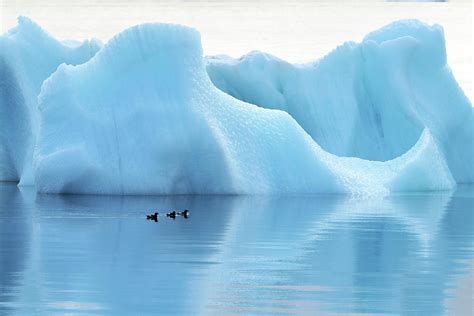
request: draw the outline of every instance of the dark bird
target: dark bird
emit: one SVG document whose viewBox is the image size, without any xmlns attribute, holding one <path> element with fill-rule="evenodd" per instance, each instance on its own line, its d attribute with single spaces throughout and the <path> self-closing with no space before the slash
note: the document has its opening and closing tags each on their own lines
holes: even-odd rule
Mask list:
<svg viewBox="0 0 474 316">
<path fill-rule="evenodd" d="M 166 216 L 174 219 L 176 218 L 176 211 L 174 211 L 167 213 Z"/>
<path fill-rule="evenodd" d="M 187 209 L 182 212 L 178 212 L 177 215 L 183 216 L 184 218 L 188 218 L 189 214 L 189 212 Z"/>
<path fill-rule="evenodd" d="M 156 212 L 153 214 L 147 215 L 146 219 L 148 220 L 152 220 L 156 222 L 158 221 L 158 213 Z"/>
</svg>

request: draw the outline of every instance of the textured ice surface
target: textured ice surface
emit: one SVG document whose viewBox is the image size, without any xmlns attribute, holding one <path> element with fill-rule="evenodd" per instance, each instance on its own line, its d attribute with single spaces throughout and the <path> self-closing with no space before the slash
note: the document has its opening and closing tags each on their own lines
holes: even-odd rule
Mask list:
<svg viewBox="0 0 474 316">
<path fill-rule="evenodd" d="M 103 47 L 95 41 L 60 43 L 27 18 L 19 17 L 18 26 L 0 37 L 0 180 L 11 180 L 26 184 L 35 183 L 38 192 L 114 194 L 241 193 L 341 193 L 382 194 L 392 191 L 452 189 L 457 182 L 473 182 L 473 112 L 470 104 L 456 83 L 447 65 L 442 30 L 413 21 L 397 22 L 369 35 L 361 44 L 347 43 L 313 64 L 292 65 L 266 54 L 254 53 L 237 60 L 224 57 L 203 59 L 199 33 L 191 28 L 166 24 L 145 24 L 122 31 Z"/>
<path fill-rule="evenodd" d="M 20 181 L 25 184 L 33 184 L 33 177 L 31 165 L 33 148 L 38 128 L 38 121 L 37 98 L 43 81 L 52 74 L 61 63 L 76 64 L 83 63 L 92 57 L 100 48 L 100 44 L 96 41 L 86 41 L 82 43 L 62 43 L 57 41 L 26 17 L 19 17 L 17 26 L 6 33 L 0 36 L 0 181 L 8 180 L 13 181 Z"/>
<path fill-rule="evenodd" d="M 280 109 L 289 113 L 322 148 L 336 155 L 383 161 L 390 160 L 403 154 L 415 144 L 425 128 L 429 129 L 447 160 L 454 178 L 459 182 L 474 182 L 474 128 L 473 108 L 456 82 L 446 62 L 445 42 L 442 28 L 436 25 L 430 26 L 418 21 L 408 20 L 395 22 L 366 36 L 362 43 L 346 43 L 316 62 L 302 65 L 293 65 L 265 53 L 253 52 L 239 59 L 220 56 L 207 58 L 207 70 L 213 83 L 222 90 L 239 99 L 266 108 Z"/>
<path fill-rule="evenodd" d="M 265 106 L 283 109 L 291 113 L 259 107 L 240 101 L 217 89 L 207 75 L 198 32 L 183 26 L 160 24 L 144 24 L 126 30 L 115 37 L 89 61 L 78 66 L 62 65 L 44 83 L 39 96 L 40 118 L 41 122 L 34 160 L 37 191 L 44 192 L 135 194 L 205 193 L 316 193 L 320 192 L 385 193 L 390 191 L 451 189 L 455 184 L 444 156 L 446 151 L 435 125 L 420 122 L 423 116 L 415 112 L 429 106 L 428 102 L 437 98 L 455 98 L 453 113 L 445 114 L 445 119 L 459 125 L 460 116 L 467 117 L 469 104 L 452 80 L 445 80 L 445 70 L 439 70 L 443 86 L 449 83 L 447 94 L 429 90 L 430 86 L 413 76 L 414 85 L 400 90 L 382 82 L 393 80 L 405 85 L 399 73 L 405 71 L 394 62 L 404 63 L 405 47 L 410 46 L 415 57 L 419 43 L 412 37 L 391 38 L 397 33 L 393 26 L 371 35 L 374 39 L 389 37 L 385 42 L 367 41 L 363 45 L 375 60 L 370 68 L 380 78 L 371 82 L 384 90 L 376 93 L 358 92 L 357 97 L 390 100 L 382 104 L 372 100 L 366 107 L 379 114 L 379 122 L 370 122 L 375 116 L 363 113 L 362 100 L 356 100 L 352 89 L 368 89 L 368 83 L 363 84 L 353 79 L 354 75 L 370 78 L 367 72 L 351 69 L 363 66 L 360 62 L 342 59 L 333 54 L 319 62 L 329 70 L 321 77 L 308 66 L 293 66 L 257 53 L 255 65 L 247 68 L 252 73 L 236 77 L 225 67 L 214 70 L 227 73 L 221 80 L 235 80 L 236 89 L 245 86 L 242 93 L 252 93 L 268 102 Z M 376 128 L 388 126 L 390 137 L 373 136 L 394 151 L 373 150 L 384 158 L 385 162 L 337 156 L 322 149 L 301 126 L 308 130 L 313 122 L 317 130 L 322 123 L 328 130 L 323 142 L 326 146 L 332 139 L 342 151 L 359 142 L 362 152 L 375 142 L 369 138 Z M 313 90 L 326 93 L 323 99 L 332 104 L 306 103 L 312 106 L 288 105 L 289 95 L 296 101 L 319 97 Z M 416 94 L 416 100 L 426 97 L 428 101 L 419 105 L 401 103 L 406 97 L 398 93 Z M 436 63 L 437 57 L 427 61 L 420 57 L 419 65 L 429 78 L 438 74 L 429 72 L 431 62 Z M 277 67 L 271 72 L 279 76 L 261 74 L 258 69 L 265 69 L 268 61 Z M 356 44 L 347 44 L 335 52 L 347 49 L 359 59 Z M 347 102 L 339 109 L 331 97 L 344 99 L 341 95 L 347 96 Z M 282 83 L 283 79 L 293 84 L 289 90 Z M 412 90 L 417 87 L 427 90 L 426 94 Z M 435 104 L 432 111 L 436 114 L 441 105 Z M 394 107 L 402 107 L 413 112 L 399 111 Z M 296 115 L 292 107 L 306 113 Z M 444 128 L 444 123 L 429 117 Z M 413 122 L 402 116 L 414 116 Z M 467 162 L 463 162 L 459 168 L 466 168 Z M 365 129 L 357 124 L 368 124 Z M 398 128 L 398 139 L 393 128 Z M 309 77 L 303 81 L 301 74 Z"/>
</svg>

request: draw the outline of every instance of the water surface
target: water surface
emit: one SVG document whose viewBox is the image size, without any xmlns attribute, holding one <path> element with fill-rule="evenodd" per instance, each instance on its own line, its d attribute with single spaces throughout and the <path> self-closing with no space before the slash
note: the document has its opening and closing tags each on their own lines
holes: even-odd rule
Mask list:
<svg viewBox="0 0 474 316">
<path fill-rule="evenodd" d="M 0 315 L 124 314 L 207 314 L 211 315 L 258 314 L 297 314 L 320 315 L 344 313 L 440 315 L 445 314 L 468 315 L 473 311 L 472 293 L 474 273 L 474 189 L 463 187 L 452 193 L 432 193 L 399 195 L 380 199 L 361 199 L 338 196 L 259 197 L 195 196 L 153 197 L 130 197 L 51 195 L 36 195 L 32 188 L 18 189 L 14 184 L 1 184 L 0 189 Z M 161 217 L 158 222 L 145 221 L 145 213 L 155 210 L 184 209 L 192 210 L 189 219 Z"/>
</svg>

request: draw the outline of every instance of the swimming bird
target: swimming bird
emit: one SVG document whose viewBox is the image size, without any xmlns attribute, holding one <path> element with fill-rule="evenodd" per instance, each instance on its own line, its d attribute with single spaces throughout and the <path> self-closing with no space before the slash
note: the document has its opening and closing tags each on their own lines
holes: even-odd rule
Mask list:
<svg viewBox="0 0 474 316">
<path fill-rule="evenodd" d="M 186 208 L 183 212 L 179 212 L 176 214 L 185 217 L 183 218 L 188 218 L 189 214 L 189 212 Z"/>
<path fill-rule="evenodd" d="M 156 212 L 153 214 L 147 215 L 146 219 L 149 220 L 154 220 L 156 223 L 158 220 L 158 213 Z"/>
<path fill-rule="evenodd" d="M 167 213 L 166 216 L 174 219 L 176 218 L 176 211 L 174 211 Z"/>
</svg>

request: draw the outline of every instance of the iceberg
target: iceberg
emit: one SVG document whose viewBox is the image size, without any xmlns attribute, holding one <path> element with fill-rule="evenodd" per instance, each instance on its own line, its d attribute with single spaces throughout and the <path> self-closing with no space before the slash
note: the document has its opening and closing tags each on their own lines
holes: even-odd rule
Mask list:
<svg viewBox="0 0 474 316">
<path fill-rule="evenodd" d="M 430 26 L 415 20 L 403 20 L 395 22 L 367 35 L 361 43 L 348 42 L 340 46 L 321 59 L 311 63 L 294 65 L 265 53 L 253 52 L 239 59 L 223 56 L 208 57 L 206 61 L 208 74 L 216 87 L 240 100 L 254 104 L 263 108 L 278 109 L 288 112 L 309 135 L 325 150 L 338 156 L 357 157 L 369 160 L 387 161 L 398 157 L 415 145 L 424 129 L 428 129 L 439 146 L 456 181 L 460 183 L 474 183 L 474 117 L 472 105 L 458 85 L 447 63 L 443 28 L 438 25 Z"/>
<path fill-rule="evenodd" d="M 463 136 L 456 139 L 460 146 L 467 146 L 472 137 L 469 125 L 460 125 L 460 119 L 469 120 L 469 104 L 446 69 L 437 69 L 444 59 L 436 53 L 429 61 L 417 55 L 424 52 L 423 41 L 404 35 L 403 30 L 413 28 L 402 23 L 401 30 L 391 26 L 369 36 L 361 46 L 372 56 L 368 65 L 357 61 L 360 51 L 355 44 L 347 44 L 313 66 L 293 66 L 262 54 L 242 62 L 249 64 L 242 73 L 236 62 L 204 60 L 198 31 L 188 27 L 168 24 L 142 24 L 119 33 L 88 61 L 77 66 L 63 64 L 43 83 L 38 99 L 40 121 L 33 162 L 36 190 L 45 193 L 141 194 L 289 194 L 322 193 L 382 194 L 395 191 L 452 189 L 456 184 L 451 172 L 470 169 L 467 161 L 454 166 L 449 150 L 455 143 L 447 144 L 443 137 L 455 132 L 446 128 L 464 126 L 456 131 Z M 362 159 L 370 157 L 343 157 L 351 147 L 357 153 L 380 155 L 381 161 Z M 410 82 L 403 81 L 406 68 L 399 68 L 411 60 L 421 62 L 410 75 Z M 441 100 L 452 100 L 453 111 L 444 114 L 445 123 L 437 111 L 446 107 Z M 322 138 L 314 137 L 313 130 L 328 129 Z M 384 149 L 370 150 L 377 140 Z M 237 97 L 259 105 L 244 102 L 230 95 L 237 90 Z M 361 81 L 371 79 L 370 73 L 380 76 L 365 84 Z M 314 98 L 323 103 L 309 103 L 303 100 Z M 431 36 L 442 41 L 436 28 Z M 310 67 L 323 67 L 326 71 L 314 71 Z M 433 85 L 445 88 L 433 92 Z M 337 110 L 334 104 L 345 99 Z M 340 59 L 348 53 L 353 59 Z M 382 138 L 377 128 L 388 135 Z M 267 62 L 272 65 L 266 75 Z M 397 82 L 403 87 L 388 85 Z M 387 101 L 378 103 L 377 97 Z M 430 35 L 433 29 L 425 28 Z"/>
<path fill-rule="evenodd" d="M 0 181 L 18 181 L 22 184 L 33 184 L 34 179 L 31 166 L 34 145 L 39 126 L 39 113 L 37 107 L 37 98 L 44 80 L 50 76 L 60 64 L 64 63 L 76 65 L 88 60 L 100 49 L 101 45 L 97 40 L 86 41 L 79 43 L 75 42 L 61 43 L 43 30 L 36 23 L 25 17 L 19 17 L 17 26 L 0 36 Z"/>
</svg>

